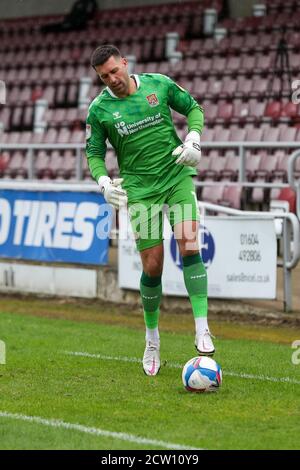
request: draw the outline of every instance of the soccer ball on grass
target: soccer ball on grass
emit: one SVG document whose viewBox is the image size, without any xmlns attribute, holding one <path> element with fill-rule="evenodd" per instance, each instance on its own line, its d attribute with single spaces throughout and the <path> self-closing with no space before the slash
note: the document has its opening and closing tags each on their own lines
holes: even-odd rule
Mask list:
<svg viewBox="0 0 300 470">
<path fill-rule="evenodd" d="M 220 365 L 218 364 L 211 358 L 203 356 L 198 356 L 191 359 L 187 362 L 183 368 L 182 375 L 182 379 L 184 386 L 188 391 L 195 392 L 207 392 L 216 391 L 221 386 L 222 380 L 222 371 Z"/>
</svg>

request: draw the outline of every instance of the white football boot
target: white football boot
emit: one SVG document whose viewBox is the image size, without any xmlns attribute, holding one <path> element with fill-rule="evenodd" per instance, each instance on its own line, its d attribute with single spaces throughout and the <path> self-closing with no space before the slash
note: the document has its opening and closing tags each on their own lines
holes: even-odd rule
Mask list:
<svg viewBox="0 0 300 470">
<path fill-rule="evenodd" d="M 147 340 L 143 358 L 143 369 L 146 375 L 150 376 L 154 376 L 157 375 L 160 369 L 160 343 L 158 342 L 154 342 L 150 340 Z"/>
<path fill-rule="evenodd" d="M 199 355 L 207 356 L 211 356 L 214 354 L 215 350 L 214 345 L 212 340 L 213 336 L 208 329 L 205 329 L 203 333 L 196 335 L 195 342 L 195 346 Z"/>
</svg>

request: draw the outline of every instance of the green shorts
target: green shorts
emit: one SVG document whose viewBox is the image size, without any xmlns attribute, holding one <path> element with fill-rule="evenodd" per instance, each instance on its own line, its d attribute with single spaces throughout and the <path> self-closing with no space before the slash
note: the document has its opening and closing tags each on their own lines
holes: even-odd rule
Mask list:
<svg viewBox="0 0 300 470">
<path fill-rule="evenodd" d="M 138 252 L 155 246 L 161 244 L 163 240 L 163 215 L 166 214 L 172 228 L 178 223 L 188 220 L 200 220 L 199 212 L 194 184 L 191 176 L 186 176 L 184 179 L 166 191 L 141 200 L 139 203 L 135 203 L 129 204 L 129 214 L 133 231 L 135 236 Z"/>
</svg>

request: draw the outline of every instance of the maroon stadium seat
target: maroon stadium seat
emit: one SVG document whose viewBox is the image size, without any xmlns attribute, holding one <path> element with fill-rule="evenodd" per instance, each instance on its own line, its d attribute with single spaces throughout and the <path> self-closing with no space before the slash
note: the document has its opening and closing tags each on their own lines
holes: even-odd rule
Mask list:
<svg viewBox="0 0 300 470">
<path fill-rule="evenodd" d="M 298 116 L 300 117 L 299 115 L 298 106 L 297 104 L 290 101 L 289 101 L 284 105 L 282 106 L 281 111 L 280 117 L 290 119 L 295 118 Z"/>
<path fill-rule="evenodd" d="M 282 104 L 278 101 L 271 101 L 273 102 L 269 102 L 266 106 L 264 115 L 273 119 L 276 119 L 280 117 Z"/>
</svg>

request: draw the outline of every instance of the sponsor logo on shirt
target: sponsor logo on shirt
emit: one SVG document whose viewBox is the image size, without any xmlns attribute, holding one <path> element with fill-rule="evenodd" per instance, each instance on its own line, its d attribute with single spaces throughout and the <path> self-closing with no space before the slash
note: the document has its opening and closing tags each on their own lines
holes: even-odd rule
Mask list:
<svg viewBox="0 0 300 470">
<path fill-rule="evenodd" d="M 153 93 L 147 96 L 146 97 L 148 102 L 151 107 L 155 107 L 155 106 L 159 105 L 159 101 L 155 93 Z"/>
<path fill-rule="evenodd" d="M 125 135 L 129 135 L 129 132 L 126 123 L 123 121 L 115 124 L 115 128 L 116 128 L 120 136 L 123 137 Z"/>
<path fill-rule="evenodd" d="M 157 114 L 152 116 L 148 116 L 142 120 L 131 123 L 127 123 L 124 121 L 118 122 L 114 124 L 114 126 L 121 137 L 122 137 L 133 134 L 149 127 L 155 126 L 162 123 L 163 119 L 160 113 Z"/>
</svg>

